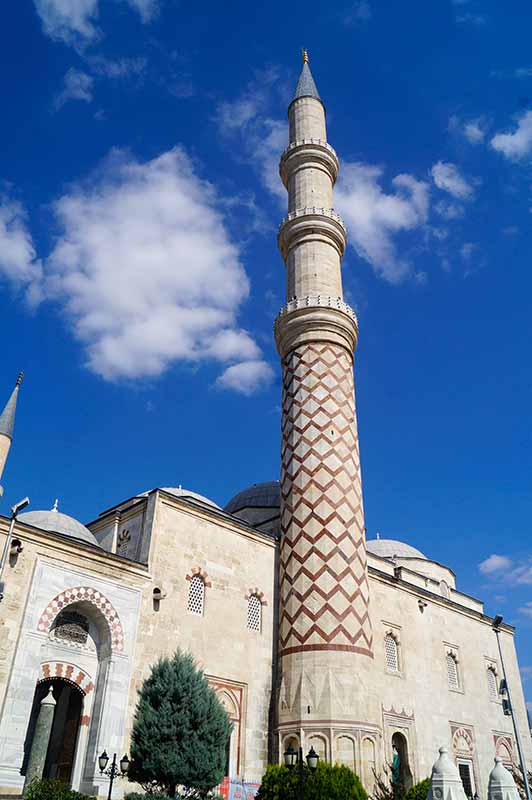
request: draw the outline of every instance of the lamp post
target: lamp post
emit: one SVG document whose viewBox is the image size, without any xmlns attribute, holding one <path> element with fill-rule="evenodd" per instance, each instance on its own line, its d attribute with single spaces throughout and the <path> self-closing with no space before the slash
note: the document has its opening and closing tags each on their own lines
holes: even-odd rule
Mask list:
<svg viewBox="0 0 532 800">
<path fill-rule="evenodd" d="M 10 550 L 13 534 L 14 527 L 18 513 L 28 506 L 30 502 L 30 498 L 26 497 L 11 508 L 11 516 L 9 529 L 6 541 L 5 542 L 0 563 L 0 602 L 2 601 L 4 594 L 3 589 L 4 585 L 2 579 L 4 567 Z"/>
<path fill-rule="evenodd" d="M 303 800 L 303 794 L 305 778 L 303 752 L 302 747 L 299 747 L 299 753 L 295 751 L 290 743 L 284 754 L 284 764 L 291 770 L 297 763 L 298 767 L 298 794 L 299 800 Z M 307 765 L 312 775 L 316 771 L 319 760 L 319 755 L 315 752 L 312 746 L 306 757 Z"/>
<path fill-rule="evenodd" d="M 507 695 L 507 702 L 504 711 L 510 715 L 512 719 L 518 752 L 521 769 L 523 773 L 524 786 L 527 800 L 532 800 L 530 788 L 528 781 L 528 775 L 518 726 L 514 711 L 510 688 L 507 677 L 505 667 L 500 638 L 500 627 L 504 619 L 500 614 L 495 616 L 492 627 L 497 639 L 497 643 L 499 652 L 504 683 L 504 689 Z"/>
<path fill-rule="evenodd" d="M 129 768 L 130 761 L 126 754 L 120 760 L 118 769 L 117 764 L 117 756 L 114 752 L 111 766 L 108 770 L 109 757 L 104 749 L 98 760 L 98 764 L 101 775 L 106 775 L 110 778 L 108 794 L 108 800 L 111 800 L 113 784 L 116 777 L 122 777 L 126 776 Z"/>
</svg>

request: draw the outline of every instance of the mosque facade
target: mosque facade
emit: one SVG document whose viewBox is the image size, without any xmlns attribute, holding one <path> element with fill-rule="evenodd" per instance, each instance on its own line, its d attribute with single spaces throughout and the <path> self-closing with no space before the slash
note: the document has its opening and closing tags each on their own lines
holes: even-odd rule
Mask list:
<svg viewBox="0 0 532 800">
<path fill-rule="evenodd" d="M 345 225 L 334 210 L 333 191 L 339 168 L 337 155 L 327 140 L 325 111 L 306 59 L 290 106 L 288 145 L 281 157 L 280 174 L 288 194 L 288 213 L 279 230 L 279 248 L 286 266 L 286 302 L 274 325 L 283 378 L 280 480 L 251 486 L 237 494 L 222 508 L 204 496 L 180 487 L 153 488 L 122 501 L 84 525 L 55 506 L 50 511 L 22 511 L 13 522 L 0 516 L 0 547 L 4 548 L 0 610 L 0 794 L 19 794 L 34 765 L 35 728 L 43 702 L 53 704 L 53 721 L 38 774 L 63 779 L 81 791 L 106 797 L 108 782 L 98 771 L 98 754 L 127 752 L 137 693 L 155 661 L 179 648 L 192 652 L 234 723 L 227 754 L 227 776 L 258 784 L 268 763 L 279 761 L 288 745 L 315 750 L 325 761 L 344 763 L 356 770 L 368 790 L 397 753 L 403 782 L 407 786 L 428 776 L 439 746 L 445 745 L 457 763 L 467 795 L 486 795 L 487 777 L 497 755 L 508 765 L 518 760 L 514 730 L 500 690 L 502 669 L 492 618 L 485 614 L 482 601 L 460 591 L 453 570 L 402 541 L 380 538 L 366 542 L 352 363 L 358 337 L 358 318 L 342 298 L 341 261 L 346 245 Z M 511 624 L 501 624 L 499 637 L 526 759 L 532 766 L 532 745 Z M 12 442 L 20 378 L 0 418 L 0 477 Z M 116 783 L 117 798 L 125 785 Z"/>
</svg>

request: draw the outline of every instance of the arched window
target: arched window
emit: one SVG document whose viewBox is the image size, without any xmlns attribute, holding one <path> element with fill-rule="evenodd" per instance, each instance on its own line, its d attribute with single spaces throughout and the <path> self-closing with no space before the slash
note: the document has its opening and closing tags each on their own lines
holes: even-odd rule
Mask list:
<svg viewBox="0 0 532 800">
<path fill-rule="evenodd" d="M 488 689 L 490 699 L 497 700 L 499 695 L 498 688 L 498 683 L 496 669 L 494 665 L 488 665 L 487 669 Z"/>
<path fill-rule="evenodd" d="M 447 671 L 448 679 L 448 684 L 450 689 L 459 689 L 459 681 L 458 664 L 456 655 L 452 652 L 448 652 L 446 658 Z"/>
<path fill-rule="evenodd" d="M 385 650 L 386 669 L 391 672 L 399 672 L 399 662 L 398 643 L 396 637 L 391 633 L 387 633 L 384 640 Z"/>
<path fill-rule="evenodd" d="M 197 615 L 203 615 L 204 611 L 205 582 L 202 576 L 198 574 L 194 574 L 190 579 L 190 583 L 188 599 L 188 611 Z"/>
<path fill-rule="evenodd" d="M 259 632 L 261 631 L 262 617 L 262 604 L 260 598 L 255 594 L 251 594 L 248 599 L 247 626 L 248 629 Z"/>
</svg>

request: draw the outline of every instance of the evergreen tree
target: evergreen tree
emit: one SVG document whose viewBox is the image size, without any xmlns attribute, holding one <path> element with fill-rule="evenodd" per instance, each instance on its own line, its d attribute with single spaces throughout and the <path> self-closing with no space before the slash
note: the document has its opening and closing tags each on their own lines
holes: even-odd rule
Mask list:
<svg viewBox="0 0 532 800">
<path fill-rule="evenodd" d="M 345 765 L 333 765 L 321 762 L 314 773 L 305 764 L 303 770 L 303 800 L 368 800 L 367 794 L 356 774 Z M 297 766 L 290 769 L 283 765 L 269 765 L 264 775 L 255 800 L 299 800 L 299 770 Z"/>
<path fill-rule="evenodd" d="M 224 778 L 228 743 L 231 732 L 231 723 L 224 708 L 202 672 L 198 670 L 191 655 L 177 651 L 172 658 L 162 658 L 152 669 L 151 674 L 144 682 L 140 691 L 134 718 L 131 743 L 131 764 L 128 777 L 148 790 L 164 793 L 171 797 L 175 796 L 177 787 L 183 787 L 188 796 L 203 797 Z"/>
</svg>

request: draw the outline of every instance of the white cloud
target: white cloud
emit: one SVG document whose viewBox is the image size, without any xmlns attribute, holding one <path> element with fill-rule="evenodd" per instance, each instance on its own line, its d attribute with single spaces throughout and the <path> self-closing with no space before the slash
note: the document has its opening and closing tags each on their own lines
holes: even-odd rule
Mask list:
<svg viewBox="0 0 532 800">
<path fill-rule="evenodd" d="M 471 144 L 478 144 L 482 142 L 485 137 L 485 133 L 481 126 L 480 120 L 476 119 L 469 122 L 465 123 L 464 128 L 464 134 L 465 136 Z"/>
<path fill-rule="evenodd" d="M 18 202 L 0 197 L 0 278 L 7 282 L 15 289 L 24 289 L 27 293 L 27 298 L 31 305 L 39 301 L 41 294 L 42 264 L 37 256 L 30 232 L 28 231 L 26 216 L 22 207 Z"/>
<path fill-rule="evenodd" d="M 509 570 L 512 565 L 512 560 L 508 557 L 503 555 L 493 554 L 479 564 L 479 569 L 482 574 L 490 575 L 496 573 Z"/>
<path fill-rule="evenodd" d="M 517 127 L 513 132 L 499 133 L 492 138 L 490 143 L 493 148 L 501 153 L 508 158 L 517 160 L 526 156 L 532 153 L 532 111 L 527 111 L 518 118 L 517 123 Z"/>
<path fill-rule="evenodd" d="M 64 77 L 64 85 L 62 90 L 56 98 L 54 105 L 56 109 L 60 108 L 67 102 L 71 100 L 76 100 L 90 102 L 94 99 L 92 91 L 94 82 L 92 77 L 82 71 L 70 67 Z"/>
<path fill-rule="evenodd" d="M 87 60 L 92 70 L 98 74 L 113 79 L 128 77 L 141 74 L 145 69 L 147 65 L 147 59 L 143 57 L 126 57 L 115 60 L 112 60 L 100 55 L 88 57 Z"/>
<path fill-rule="evenodd" d="M 487 17 L 482 14 L 469 13 L 465 13 L 456 16 L 456 22 L 460 24 L 472 25 L 476 27 L 480 27 L 484 26 L 487 22 Z"/>
<path fill-rule="evenodd" d="M 458 167 L 453 163 L 438 161 L 431 169 L 431 174 L 436 186 L 443 191 L 447 192 L 457 199 L 466 200 L 470 199 L 473 195 L 473 188 L 460 173 Z"/>
<path fill-rule="evenodd" d="M 264 387 L 270 384 L 274 375 L 273 369 L 263 360 L 252 360 L 229 366 L 217 380 L 216 383 L 221 388 L 234 390 L 246 395 L 250 395 L 254 393 L 259 389 Z"/>
<path fill-rule="evenodd" d="M 34 0 L 37 12 L 41 19 L 44 32 L 53 39 L 60 40 L 70 43 L 80 39 L 89 40 L 96 38 L 99 33 L 93 23 L 98 15 L 98 0 Z"/>
<path fill-rule="evenodd" d="M 225 366 L 238 366 L 240 362 L 262 364 L 263 377 L 268 369 L 252 336 L 238 325 L 236 315 L 250 288 L 237 246 L 231 240 L 219 210 L 217 195 L 212 186 L 198 177 L 186 153 L 178 147 L 142 164 L 124 153 L 114 152 L 90 182 L 72 188 L 53 206 L 60 232 L 46 265 L 45 294 L 60 304 L 75 336 L 85 347 L 89 369 L 108 380 L 133 379 L 160 375 L 171 363 L 213 360 Z M 249 394 L 253 381 L 242 378 L 240 387 L 231 387 Z M 256 371 L 256 388 L 265 384 Z"/>
<path fill-rule="evenodd" d="M 63 41 L 68 44 L 78 44 L 88 42 L 97 38 L 100 35 L 95 23 L 99 13 L 99 0 L 34 0 L 36 10 L 41 20 L 44 33 L 54 39 Z M 139 13 L 143 22 L 148 22 L 158 11 L 158 0 L 125 0 L 129 5 Z"/>
<path fill-rule="evenodd" d="M 528 616 L 532 618 L 532 602 L 527 602 L 524 607 L 521 607 L 518 609 L 521 614 Z M 532 674 L 532 668 L 525 668 L 520 669 L 522 673 L 527 675 L 527 677 Z M 531 672 L 527 672 L 528 669 Z"/>
<path fill-rule="evenodd" d="M 283 203 L 286 203 L 286 192 L 279 177 L 278 167 L 280 155 L 287 145 L 287 122 L 276 119 L 268 114 L 273 88 L 278 79 L 278 73 L 276 69 L 262 70 L 237 99 L 220 103 L 216 109 L 215 120 L 221 135 L 230 139 L 239 141 L 240 145 L 239 155 L 255 167 L 264 186 Z"/>
<path fill-rule="evenodd" d="M 464 208 L 460 205 L 456 203 L 443 201 L 440 201 L 434 205 L 434 209 L 439 215 L 448 220 L 454 220 L 464 216 Z"/>
<path fill-rule="evenodd" d="M 429 188 L 427 183 L 406 174 L 396 176 L 392 181 L 393 192 L 387 193 L 379 186 L 383 173 L 382 168 L 359 163 L 343 163 L 336 191 L 336 205 L 345 220 L 349 233 L 349 241 L 361 257 L 369 261 L 376 273 L 391 283 L 396 283 L 411 274 L 411 267 L 407 261 L 399 256 L 393 236 L 397 233 L 412 230 L 426 224 L 429 207 Z"/>
</svg>

